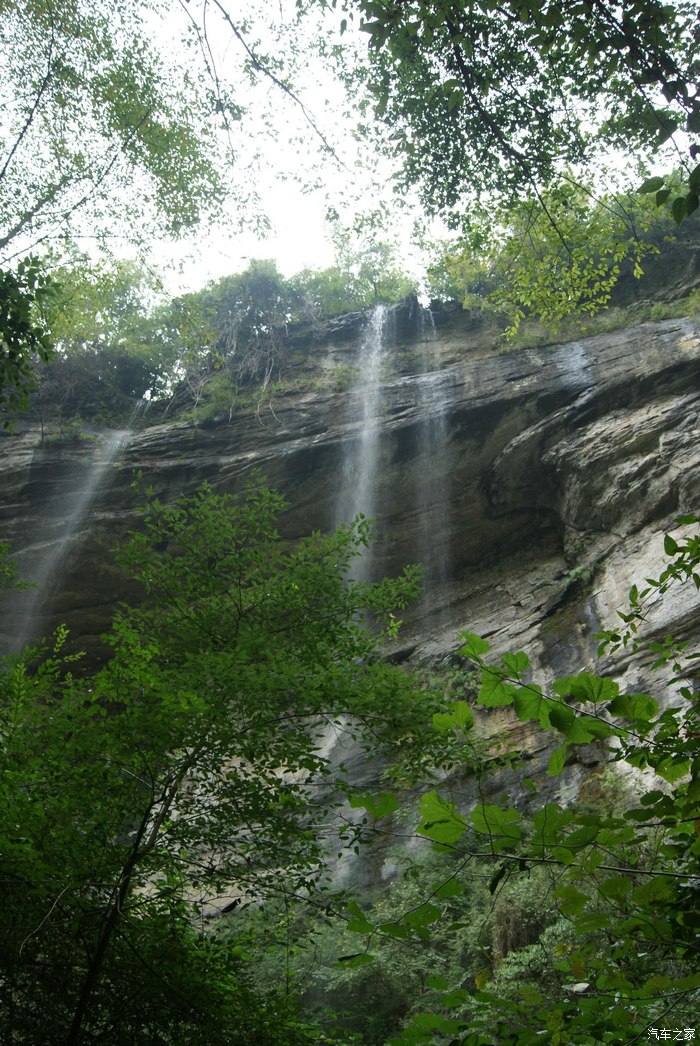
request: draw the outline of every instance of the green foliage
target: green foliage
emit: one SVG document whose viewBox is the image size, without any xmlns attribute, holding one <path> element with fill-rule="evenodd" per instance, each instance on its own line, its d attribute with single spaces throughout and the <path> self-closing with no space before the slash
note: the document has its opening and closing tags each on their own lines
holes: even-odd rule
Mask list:
<svg viewBox="0 0 700 1046">
<path fill-rule="evenodd" d="M 286 381 L 285 368 L 299 360 L 289 342 L 290 327 L 302 323 L 315 323 L 348 310 L 366 308 L 378 300 L 399 301 L 412 285 L 391 266 L 383 275 L 363 260 L 356 266 L 347 258 L 347 266 L 317 271 L 305 270 L 286 280 L 271 260 L 253 260 L 245 270 L 210 284 L 200 292 L 185 295 L 156 311 L 153 321 L 158 335 L 177 362 L 173 372 L 180 376 L 175 391 L 176 404 L 194 408 L 198 420 L 229 413 L 235 404 L 261 403 L 276 371 Z M 339 373 L 336 384 L 341 390 L 348 381 L 348 373 Z M 252 390 L 252 395 L 238 399 L 241 387 Z"/>
<path fill-rule="evenodd" d="M 145 395 L 156 397 L 168 387 L 175 359 L 170 348 L 161 335 L 152 305 L 155 288 L 153 279 L 133 264 L 124 262 L 109 266 L 82 263 L 56 268 L 52 275 L 54 291 L 45 317 L 56 349 L 50 361 L 38 374 L 40 382 L 31 399 L 31 413 L 40 418 L 43 424 L 54 423 L 63 431 L 72 420 L 80 419 L 100 424 L 124 424 L 133 411 L 135 402 Z"/>
<path fill-rule="evenodd" d="M 299 295 L 298 319 L 318 321 L 347 312 L 368 308 L 379 301 L 393 303 L 399 301 L 414 288 L 411 281 L 396 270 L 388 257 L 383 258 L 387 263 L 386 268 L 382 267 L 379 258 L 372 257 L 369 249 L 366 253 L 358 252 L 355 260 L 345 253 L 342 265 L 318 271 L 304 270 L 292 277 L 290 283 Z"/>
<path fill-rule="evenodd" d="M 346 730 L 369 749 L 403 750 L 406 736 L 421 750 L 436 703 L 398 668 L 375 659 L 381 629 L 394 627 L 392 613 L 416 593 L 415 573 L 371 587 L 344 580 L 351 560 L 367 543 L 367 526 L 361 521 L 330 536 L 315 535 L 290 548 L 280 539 L 275 522 L 284 502 L 256 480 L 241 498 L 220 497 L 205 488 L 168 506 L 150 498 L 144 514 L 144 529 L 122 550 L 121 561 L 144 590 L 143 606 L 119 612 L 110 636 L 114 656 L 98 674 L 78 680 L 61 656 L 61 634 L 52 649 L 4 660 L 0 677 L 1 793 L 0 866 L 5 902 L 0 939 L 0 1037 L 6 1042 L 73 1044 L 86 1040 L 113 1043 L 295 1044 L 318 1040 L 318 1034 L 294 1016 L 293 1005 L 273 992 L 261 998 L 253 989 L 239 942 L 206 933 L 207 916 L 230 903 L 244 904 L 280 891 L 311 893 L 317 888 L 328 842 L 349 827 L 319 810 L 313 797 L 319 784 L 330 804 L 344 792 L 344 768 L 331 765 L 318 743 L 328 730 Z M 365 609 L 379 622 L 379 635 L 370 634 L 357 617 Z"/>
<path fill-rule="evenodd" d="M 700 200 L 700 163 L 692 169 L 687 179 L 676 171 L 667 176 L 655 176 L 646 179 L 638 189 L 639 194 L 652 196 L 657 207 L 667 207 L 677 225 L 696 211 Z M 695 133 L 700 129 L 700 121 L 696 121 Z M 693 155 L 697 159 L 697 149 Z"/>
<path fill-rule="evenodd" d="M 37 258 L 29 257 L 19 262 L 15 270 L 0 270 L 0 405 L 13 411 L 26 407 L 29 391 L 35 387 L 37 366 L 43 361 L 48 361 L 52 354 L 53 344 L 45 316 L 45 310 L 55 290 L 54 284 Z"/>
<path fill-rule="evenodd" d="M 489 863 L 479 859 L 464 862 L 450 853 L 391 851 L 386 861 L 392 876 L 364 906 L 338 898 L 332 910 L 298 912 L 273 905 L 242 917 L 256 961 L 260 988 L 286 980 L 291 992 L 300 992 L 308 1008 L 320 1009 L 321 1024 L 332 1031 L 335 1041 L 355 1041 L 382 1046 L 407 1026 L 399 1041 L 430 1042 L 455 1019 L 461 1028 L 478 1010 L 477 983 L 487 980 L 504 995 L 513 990 L 510 974 L 530 947 L 534 951 L 542 933 L 559 919 L 552 875 L 545 869 L 535 869 L 526 877 L 510 877 L 502 883 L 495 900 L 488 891 Z M 562 977 L 550 973 L 559 955 L 552 951 L 540 957 L 541 975 L 531 969 L 529 979 L 547 982 L 553 993 Z"/>
<path fill-rule="evenodd" d="M 30 587 L 28 582 L 21 579 L 16 563 L 10 558 L 10 545 L 6 542 L 0 542 L 0 588 L 9 588 L 18 590 L 22 590 Z"/>
<path fill-rule="evenodd" d="M 432 270 L 435 287 L 459 299 L 466 308 L 479 308 L 506 316 L 509 320 L 508 337 L 513 337 L 524 319 L 535 316 L 551 327 L 572 316 L 591 315 L 607 306 L 621 273 L 629 271 L 636 277 L 642 276 L 645 256 L 657 253 L 658 229 L 665 228 L 657 219 L 655 206 L 625 196 L 597 198 L 592 189 L 572 179 L 563 178 L 533 198 L 498 209 L 473 208 L 464 222 L 464 233 L 436 262 Z"/>
<path fill-rule="evenodd" d="M 153 35 L 145 20 L 159 12 L 159 5 L 130 0 L 116 7 L 101 0 L 89 3 L 8 0 L 2 4 L 0 49 L 4 74 L 1 94 L 3 107 L 0 226 L 0 250 L 29 238 L 34 244 L 63 233 L 80 231 L 79 220 L 91 224 L 98 237 L 108 235 L 113 218 L 129 225 L 130 238 L 137 239 L 148 224 L 173 233 L 195 225 L 204 214 L 216 212 L 226 187 L 220 172 L 216 133 L 215 104 L 194 60 L 188 69 L 176 68 L 148 42 Z"/>
<path fill-rule="evenodd" d="M 528 3 L 512 0 L 498 7 L 487 0 L 467 4 L 450 0 L 412 0 L 403 4 L 360 0 L 360 25 L 369 38 L 369 62 L 358 74 L 373 96 L 375 115 L 391 128 L 391 145 L 403 160 L 405 184 L 418 185 L 426 202 L 436 208 L 455 208 L 466 193 L 495 192 L 512 201 L 547 186 L 564 166 L 595 161 L 606 146 L 655 150 L 683 128 L 693 141 L 700 129 L 700 109 L 693 86 L 698 72 L 694 44 L 695 7 L 682 1 L 666 6 L 655 0 L 636 0 L 622 11 L 604 1 L 582 8 L 575 0 Z"/>
<path fill-rule="evenodd" d="M 624 629 L 600 634 L 605 648 L 631 647 L 656 657 L 655 667 L 671 666 L 678 693 L 659 702 L 647 694 L 624 693 L 615 680 L 585 672 L 556 680 L 547 690 L 531 680 L 529 658 L 521 651 L 490 661 L 488 640 L 463 632 L 461 654 L 480 671 L 478 702 L 485 710 L 511 708 L 518 720 L 533 721 L 557 740 L 546 772 L 558 778 L 579 746 L 596 745 L 601 763 L 574 806 L 531 800 L 529 813 L 503 799 L 490 802 L 485 758 L 477 798 L 466 812 L 436 789 L 421 797 L 418 834 L 434 842 L 437 859 L 452 862 L 449 876 L 432 868 L 411 903 L 387 916 L 385 896 L 369 907 L 349 906 L 346 928 L 367 942 L 363 952 L 343 944 L 352 969 L 338 962 L 343 999 L 353 1000 L 353 978 L 367 991 L 387 982 L 386 940 L 400 950 L 404 981 L 386 987 L 401 1003 L 403 1017 L 376 1004 L 385 1021 L 403 1025 L 387 1041 L 397 1044 L 442 1041 L 445 1035 L 463 1044 L 626 1043 L 655 1027 L 693 1027 L 700 982 L 697 970 L 697 886 L 700 856 L 699 721 L 693 680 L 698 653 L 673 640 L 645 642 L 640 632 L 649 603 L 681 583 L 700 589 L 700 537 L 686 530 L 699 522 L 691 514 L 676 521 L 683 532 L 666 535 L 664 546 L 670 560 L 661 575 L 630 591 L 630 612 L 620 614 Z M 472 709 L 458 699 L 453 710 L 433 716 L 436 732 L 468 730 Z M 476 896 L 486 917 L 475 937 L 475 917 L 466 918 L 463 904 Z M 470 958 L 454 966 L 451 950 L 455 942 L 470 942 Z M 638 770 L 652 770 L 656 778 L 623 778 Z M 413 969 L 431 972 L 412 986 Z M 382 1042 L 370 1029 L 365 1042 Z M 487 882 L 491 905 L 483 900 Z"/>
</svg>

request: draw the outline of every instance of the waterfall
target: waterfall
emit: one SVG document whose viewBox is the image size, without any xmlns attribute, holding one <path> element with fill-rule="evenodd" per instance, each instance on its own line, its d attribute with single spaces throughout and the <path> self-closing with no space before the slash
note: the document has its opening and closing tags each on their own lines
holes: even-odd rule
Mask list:
<svg viewBox="0 0 700 1046">
<path fill-rule="evenodd" d="M 41 615 L 65 573 L 70 554 L 88 519 L 94 502 L 110 467 L 127 444 L 131 435 L 130 429 L 113 431 L 103 438 L 93 459 L 81 475 L 79 484 L 64 493 L 55 510 L 58 515 L 65 515 L 57 535 L 51 539 L 37 542 L 23 550 L 22 559 L 29 558 L 28 566 L 21 564 L 21 575 L 34 586 L 23 592 L 13 593 L 13 604 L 17 626 L 11 648 L 18 651 L 39 637 Z"/>
<path fill-rule="evenodd" d="M 421 517 L 419 558 L 425 569 L 425 587 L 443 584 L 449 580 L 450 568 L 449 526 L 450 466 L 448 455 L 447 413 L 449 401 L 447 391 L 453 375 L 440 369 L 434 349 L 435 337 L 435 324 L 430 309 L 423 309 L 421 327 L 423 337 L 423 373 L 418 380 L 418 398 L 420 410 L 424 420 L 420 430 L 417 466 L 417 508 Z"/>
<path fill-rule="evenodd" d="M 381 371 L 386 341 L 388 309 L 385 305 L 376 305 L 373 310 L 361 345 L 357 362 L 358 375 L 350 394 L 351 409 L 353 413 L 352 424 L 356 431 L 355 438 L 348 442 L 341 468 L 341 486 L 336 507 L 336 523 L 348 523 L 359 513 L 370 519 L 375 516 L 377 506 L 376 502 L 377 474 L 381 412 Z M 371 555 L 366 554 L 353 566 L 352 575 L 356 580 L 371 581 Z"/>
</svg>

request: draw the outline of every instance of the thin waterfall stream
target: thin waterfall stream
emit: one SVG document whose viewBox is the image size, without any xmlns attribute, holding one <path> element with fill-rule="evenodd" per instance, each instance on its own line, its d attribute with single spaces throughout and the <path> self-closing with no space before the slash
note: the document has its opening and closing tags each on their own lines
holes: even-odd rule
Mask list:
<svg viewBox="0 0 700 1046">
<path fill-rule="evenodd" d="M 378 459 L 382 396 L 381 383 L 381 371 L 386 347 L 388 310 L 385 305 L 376 305 L 372 312 L 369 325 L 362 341 L 357 361 L 358 378 L 350 394 L 356 418 L 357 436 L 348 442 L 342 464 L 341 485 L 336 508 L 336 523 L 348 523 L 360 513 L 370 519 L 374 518 L 377 508 Z M 371 581 L 372 558 L 370 549 L 353 567 L 352 575 L 355 580 Z"/>
<path fill-rule="evenodd" d="M 418 395 L 420 410 L 424 419 L 418 450 L 420 462 L 417 477 L 417 505 L 421 519 L 419 559 L 425 568 L 425 588 L 443 585 L 449 581 L 450 568 L 449 527 L 449 506 L 450 492 L 447 419 L 449 400 L 448 390 L 453 379 L 452 373 L 441 369 L 435 350 L 436 331 L 432 314 L 428 308 L 421 313 L 421 329 L 423 344 L 423 371 L 418 380 Z"/>
<path fill-rule="evenodd" d="M 71 553 L 89 518 L 94 503 L 109 469 L 127 445 L 132 435 L 131 429 L 113 431 L 101 438 L 97 452 L 82 475 L 81 482 L 64 495 L 63 504 L 67 509 L 63 523 L 54 539 L 36 542 L 22 552 L 20 563 L 22 576 L 33 585 L 30 589 L 13 594 L 17 625 L 11 647 L 16 651 L 38 638 L 42 613 L 65 573 Z M 27 558 L 28 566 L 21 561 Z"/>
</svg>

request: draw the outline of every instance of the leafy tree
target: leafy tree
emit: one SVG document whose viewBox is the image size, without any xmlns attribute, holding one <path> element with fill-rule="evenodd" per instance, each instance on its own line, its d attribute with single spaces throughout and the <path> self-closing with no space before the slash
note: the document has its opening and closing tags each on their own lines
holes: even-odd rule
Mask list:
<svg viewBox="0 0 700 1046">
<path fill-rule="evenodd" d="M 655 203 L 629 195 L 597 199 L 592 190 L 569 178 L 563 178 L 536 197 L 499 209 L 497 225 L 492 210 L 475 206 L 465 221 L 463 234 L 445 250 L 432 269 L 436 292 L 456 298 L 465 306 L 494 310 L 510 318 L 509 333 L 513 335 L 525 317 L 536 314 L 544 323 L 555 324 L 570 315 L 592 314 L 608 304 L 620 275 L 627 270 L 637 277 L 642 276 L 645 257 L 660 250 L 652 241 L 660 238 L 659 231 L 671 235 L 671 223 L 659 221 Z"/>
<path fill-rule="evenodd" d="M 151 221 L 171 233 L 195 225 L 203 214 L 216 212 L 226 185 L 220 176 L 213 103 L 196 75 L 183 69 L 174 77 L 148 42 L 143 20 L 156 6 L 135 0 L 120 5 L 39 0 L 8 1 L 0 11 L 0 54 L 4 71 L 0 93 L 3 113 L 0 146 L 0 277 L 3 308 L 0 365 L 0 393 L 13 409 L 24 406 L 33 367 L 50 356 L 51 332 L 40 317 L 48 285 L 36 259 L 26 254 L 45 242 L 89 230 L 103 242 L 110 237 L 114 221 L 129 222 L 131 239 Z M 25 256 L 19 266 L 11 267 L 12 259 Z M 220 97 L 215 106 L 224 112 L 224 100 Z"/>
<path fill-rule="evenodd" d="M 437 208 L 453 208 L 466 192 L 486 190 L 513 199 L 545 188 L 565 164 L 580 167 L 610 145 L 654 151 L 681 129 L 694 139 L 700 130 L 700 101 L 694 88 L 697 78 L 696 5 L 683 2 L 663 5 L 657 0 L 634 0 L 623 9 L 604 0 L 559 0 L 542 3 L 512 0 L 499 5 L 487 0 L 411 0 L 407 2 L 359 0 L 360 26 L 369 36 L 369 62 L 360 73 L 374 98 L 375 114 L 391 128 L 392 143 L 404 162 L 405 182 L 420 185 L 425 202 Z M 685 205 L 688 214 L 697 204 L 697 185 Z"/>
<path fill-rule="evenodd" d="M 55 421 L 62 425 L 74 418 L 103 422 L 122 423 L 133 412 L 134 403 L 146 395 L 154 399 L 169 387 L 177 360 L 172 347 L 164 338 L 156 302 L 160 290 L 153 276 L 132 263 L 124 262 L 109 265 L 91 265 L 84 262 L 55 268 L 52 274 L 56 289 L 46 316 L 56 350 L 49 363 L 40 372 L 41 383 L 31 400 L 31 413 L 45 421 Z"/>
<path fill-rule="evenodd" d="M 0 406 L 13 411 L 26 407 L 30 390 L 35 387 L 37 365 L 51 357 L 52 344 L 44 311 L 54 290 L 54 284 L 47 276 L 39 260 L 29 256 L 19 263 L 16 270 L 0 270 Z"/>
<path fill-rule="evenodd" d="M 337 833 L 328 805 L 343 794 L 344 769 L 333 764 L 318 741 L 345 729 L 369 749 L 400 747 L 421 760 L 433 703 L 428 694 L 417 694 L 404 672 L 375 658 L 379 638 L 358 622 L 358 610 L 376 616 L 384 632 L 397 626 L 390 612 L 416 593 L 415 571 L 371 587 L 344 580 L 351 558 L 361 553 L 368 536 L 363 520 L 328 537 L 314 535 L 290 548 L 280 538 L 275 525 L 283 501 L 258 483 L 239 499 L 218 496 L 206 488 L 169 506 L 149 501 L 143 532 L 133 537 L 120 558 L 144 589 L 145 604 L 119 613 L 110 636 L 114 654 L 105 668 L 90 678 L 75 678 L 61 652 L 62 633 L 51 651 L 4 661 L 2 674 L 0 868 L 5 904 L 0 939 L 0 1025 L 3 1041 L 28 1044 L 125 1043 L 297 1044 L 313 1037 L 279 998 L 260 998 L 250 989 L 237 941 L 205 932 L 208 915 L 282 891 L 312 893 L 322 878 L 326 847 Z"/>
<path fill-rule="evenodd" d="M 651 603 L 680 583 L 700 588 L 700 536 L 677 539 L 668 534 L 664 545 L 670 560 L 661 575 L 630 591 L 630 609 L 621 615 L 621 628 L 601 633 L 602 649 L 616 650 L 630 646 L 653 656 L 655 668 L 671 668 L 678 693 L 658 700 L 647 694 L 625 693 L 611 677 L 583 673 L 555 680 L 550 689 L 532 681 L 525 652 L 509 653 L 490 661 L 488 641 L 465 632 L 461 653 L 480 669 L 479 705 L 486 710 L 510 708 L 520 721 L 537 723 L 559 741 L 550 756 L 547 773 L 557 778 L 578 746 L 596 745 L 611 766 L 651 772 L 620 810 L 619 805 L 570 807 L 552 802 L 536 805 L 531 818 L 507 802 L 480 800 L 466 814 L 436 790 L 424 793 L 418 833 L 462 860 L 466 878 L 474 860 L 492 862 L 490 892 L 497 897 L 505 882 L 541 865 L 556 870 L 558 911 L 568 924 L 568 936 L 552 968 L 561 978 L 554 991 L 523 976 L 524 953 L 520 960 L 518 991 L 493 969 L 468 985 L 467 1020 L 446 994 L 442 1011 L 418 1014 L 394 1042 L 424 1042 L 437 1032 L 456 1032 L 464 1046 L 485 1046 L 492 1043 L 626 1043 L 647 1033 L 647 1029 L 690 1020 L 699 993 L 697 893 L 700 853 L 697 827 L 700 810 L 700 728 L 694 680 L 699 652 L 671 638 L 643 641 L 643 626 Z M 455 701 L 450 714 L 434 716 L 436 730 L 469 731 L 472 717 L 465 701 Z M 435 901 L 459 874 L 433 886 L 428 926 L 442 915 Z M 369 942 L 381 928 L 362 912 L 363 930 Z M 553 947 L 563 928 L 554 927 L 539 942 Z M 410 912 L 397 922 L 407 931 L 418 930 Z M 679 518 L 678 525 L 698 524 L 696 515 Z"/>
<path fill-rule="evenodd" d="M 158 217 L 173 232 L 195 224 L 202 215 L 216 209 L 225 187 L 217 168 L 218 149 L 214 137 L 214 103 L 197 84 L 195 71 L 164 69 L 164 59 L 149 43 L 144 21 L 154 6 L 135 0 L 115 6 L 102 2 L 83 4 L 37 0 L 19 3 L 11 0 L 2 7 L 3 120 L 0 174 L 0 251 L 15 252 L 27 241 L 38 243 L 79 222 L 92 221 L 96 232 L 108 234 L 107 214 L 134 221 Z"/>
</svg>

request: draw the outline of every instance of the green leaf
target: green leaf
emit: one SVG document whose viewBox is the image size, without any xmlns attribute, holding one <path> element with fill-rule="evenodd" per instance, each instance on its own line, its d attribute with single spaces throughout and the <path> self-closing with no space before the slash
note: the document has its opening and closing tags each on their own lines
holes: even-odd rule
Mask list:
<svg viewBox="0 0 700 1046">
<path fill-rule="evenodd" d="M 610 916 L 602 912 L 584 912 L 575 917 L 574 924 L 578 933 L 585 935 L 599 930 L 608 929 L 610 926 Z"/>
<path fill-rule="evenodd" d="M 465 889 L 465 885 L 452 877 L 439 885 L 435 890 L 433 896 L 440 900 L 462 895 Z"/>
<path fill-rule="evenodd" d="M 432 988 L 439 991 L 446 991 L 449 987 L 449 983 L 447 979 L 441 976 L 435 975 L 429 975 L 427 979 L 428 985 Z"/>
<path fill-rule="evenodd" d="M 619 694 L 608 704 L 608 710 L 614 715 L 628 719 L 635 722 L 648 723 L 658 712 L 658 704 L 653 698 L 645 694 Z"/>
<path fill-rule="evenodd" d="M 568 747 L 564 746 L 556 749 L 551 753 L 546 770 L 547 775 L 552 776 L 557 776 L 561 774 L 565 766 L 568 754 Z"/>
<path fill-rule="evenodd" d="M 573 815 L 570 811 L 566 811 L 554 804 L 546 804 L 533 816 L 533 841 L 536 845 L 535 851 L 537 856 L 544 856 L 546 850 L 554 845 L 560 837 L 563 829 L 572 821 Z"/>
<path fill-rule="evenodd" d="M 375 928 L 367 919 L 364 913 L 357 903 L 353 901 L 348 903 L 347 908 L 352 917 L 347 921 L 346 928 L 351 932 L 366 935 L 374 932 Z"/>
<path fill-rule="evenodd" d="M 575 701 L 581 703 L 589 702 L 598 703 L 611 700 L 619 691 L 619 686 L 615 681 L 608 678 L 585 673 L 579 675 L 557 679 L 554 684 L 554 691 L 563 697 L 569 696 Z"/>
<path fill-rule="evenodd" d="M 573 849 L 579 849 L 588 846 L 597 838 L 600 828 L 599 824 L 594 823 L 584 825 L 569 834 L 562 840 L 562 844 Z"/>
<path fill-rule="evenodd" d="M 472 711 L 468 703 L 463 700 L 457 700 L 451 704 L 449 712 L 443 713 L 441 712 L 433 714 L 432 720 L 434 728 L 439 732 L 445 733 L 452 729 L 467 731 L 473 726 L 474 720 Z"/>
<path fill-rule="evenodd" d="M 633 887 L 633 883 L 630 877 L 624 876 L 615 876 L 606 879 L 598 883 L 597 887 L 600 893 L 605 897 L 611 900 L 622 900 L 630 893 Z"/>
<path fill-rule="evenodd" d="M 574 712 L 567 706 L 563 705 L 559 705 L 550 710 L 549 715 L 550 724 L 560 731 L 566 734 L 573 723 L 575 719 Z"/>
<path fill-rule="evenodd" d="M 353 953 L 338 957 L 337 964 L 341 964 L 346 968 L 355 968 L 363 965 L 370 964 L 374 961 L 374 956 L 364 952 L 362 953 Z"/>
<path fill-rule="evenodd" d="M 549 709 L 553 703 L 550 698 L 545 698 L 539 689 L 531 686 L 518 688 L 513 697 L 513 706 L 517 716 L 522 721 L 539 720 L 543 726 L 547 726 L 549 722 Z"/>
<path fill-rule="evenodd" d="M 495 846 L 500 849 L 512 848 L 519 843 L 522 832 L 520 812 L 513 808 L 502 808 L 491 804 L 479 803 L 470 816 L 471 823 L 476 831 L 487 836 L 492 839 Z"/>
<path fill-rule="evenodd" d="M 461 655 L 471 661 L 478 663 L 482 662 L 483 656 L 490 650 L 490 644 L 479 635 L 465 631 L 459 634 L 458 638 L 462 643 L 459 652 Z"/>
<path fill-rule="evenodd" d="M 669 783 L 674 784 L 684 778 L 688 773 L 690 769 L 690 761 L 673 755 L 668 755 L 654 765 L 654 769 L 657 774 Z"/>
<path fill-rule="evenodd" d="M 422 819 L 417 831 L 435 842 L 448 845 L 455 844 L 462 836 L 466 827 L 466 822 L 453 805 L 444 799 L 435 791 L 431 791 L 422 796 L 419 803 L 419 808 Z"/>
<path fill-rule="evenodd" d="M 664 178 L 660 176 L 653 176 L 648 178 L 647 178 L 637 190 L 641 194 L 651 194 L 663 188 L 664 184 Z"/>
<path fill-rule="evenodd" d="M 478 703 L 489 708 L 506 706 L 512 704 L 517 691 L 513 685 L 504 681 L 502 672 L 492 668 L 483 668 L 481 675 L 481 685 L 478 697 Z"/>
<path fill-rule="evenodd" d="M 635 903 L 653 907 L 658 902 L 670 900 L 674 893 L 672 884 L 667 877 L 660 876 L 656 878 L 651 878 L 646 882 L 634 888 L 631 893 L 631 898 Z"/>
<path fill-rule="evenodd" d="M 689 176 L 688 181 L 688 186 L 691 191 L 696 192 L 700 192 L 700 164 L 697 164 Z M 676 522 L 680 525 L 681 521 L 693 523 L 698 521 L 696 516 L 691 517 L 682 517 Z"/>
<path fill-rule="evenodd" d="M 402 920 L 404 924 L 417 929 L 424 928 L 428 926 L 442 918 L 442 913 L 441 909 L 430 903 L 425 903 L 404 915 Z"/>
<path fill-rule="evenodd" d="M 684 197 L 678 195 L 674 200 L 671 206 L 671 213 L 677 225 L 680 225 L 686 216 L 686 201 Z"/>
<path fill-rule="evenodd" d="M 529 657 L 523 652 L 509 653 L 504 654 L 502 660 L 505 668 L 509 675 L 520 680 L 530 665 Z"/>
<path fill-rule="evenodd" d="M 398 801 L 393 793 L 389 792 L 380 792 L 374 795 L 352 795 L 348 797 L 348 803 L 353 808 L 359 808 L 366 809 L 370 816 L 375 819 L 380 819 L 389 815 L 398 809 Z"/>
<path fill-rule="evenodd" d="M 564 915 L 577 916 L 582 912 L 585 906 L 590 901 L 589 897 L 572 884 L 565 883 L 556 887 L 555 892 L 559 905 L 560 910 Z"/>
<path fill-rule="evenodd" d="M 397 939 L 404 940 L 410 938 L 410 932 L 405 926 L 398 922 L 386 922 L 378 926 L 379 930 L 387 935 Z"/>
</svg>

